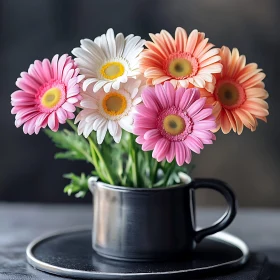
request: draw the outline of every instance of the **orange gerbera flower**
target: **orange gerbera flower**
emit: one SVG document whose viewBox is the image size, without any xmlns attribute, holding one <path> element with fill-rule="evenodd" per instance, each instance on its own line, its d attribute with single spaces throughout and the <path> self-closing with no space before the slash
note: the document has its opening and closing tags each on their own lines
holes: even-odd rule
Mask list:
<svg viewBox="0 0 280 280">
<path fill-rule="evenodd" d="M 257 124 L 257 118 L 267 122 L 266 116 L 268 116 L 268 105 L 266 101 L 263 101 L 268 97 L 268 93 L 264 88 L 264 84 L 262 81 L 265 77 L 265 75 L 255 62 L 246 65 L 246 59 L 244 55 L 240 56 L 238 51 L 235 47 L 231 52 L 229 48 L 224 46 L 220 49 L 221 62 L 223 66 L 223 69 L 221 73 L 215 75 L 216 81 L 211 84 L 214 89 L 213 94 L 204 89 L 200 90 L 202 97 L 207 97 L 207 103 L 213 105 L 213 113 L 216 118 L 217 127 L 216 132 L 221 128 L 223 133 L 227 134 L 232 130 L 240 135 L 243 130 L 243 125 L 250 129 L 251 131 L 255 131 Z"/>
<path fill-rule="evenodd" d="M 218 48 L 213 48 L 214 44 L 208 43 L 208 38 L 205 39 L 205 34 L 197 31 L 198 30 L 193 30 L 188 37 L 186 32 L 183 28 L 177 27 L 175 34 L 175 40 L 167 31 L 163 30 L 158 34 L 149 34 L 153 42 L 147 41 L 145 45 L 147 48 L 140 55 L 140 69 L 144 74 L 147 79 L 147 85 L 153 85 L 160 84 L 168 80 L 176 87 L 180 86 L 185 88 L 192 87 L 206 88 L 211 91 L 211 88 L 208 88 L 206 82 L 213 82 L 213 73 L 220 73 L 222 69 Z"/>
</svg>

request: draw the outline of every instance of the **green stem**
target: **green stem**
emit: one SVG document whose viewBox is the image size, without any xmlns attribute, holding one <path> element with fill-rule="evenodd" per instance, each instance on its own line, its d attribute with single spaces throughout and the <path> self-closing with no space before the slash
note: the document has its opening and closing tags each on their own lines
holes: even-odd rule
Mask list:
<svg viewBox="0 0 280 280">
<path fill-rule="evenodd" d="M 162 185 L 166 186 L 168 182 L 170 176 L 174 168 L 175 162 L 175 160 L 173 160 L 173 161 L 170 165 L 165 175 L 165 176 L 164 184 Z"/>
<path fill-rule="evenodd" d="M 157 182 L 155 182 L 157 178 L 157 174 L 159 165 L 158 161 L 155 160 L 154 162 L 155 162 L 151 171 L 151 188 L 155 183 Z"/>
<path fill-rule="evenodd" d="M 102 173 L 98 163 L 98 159 L 94 148 L 92 144 L 90 143 L 92 142 L 89 142 L 91 154 L 92 159 L 94 167 L 95 167 L 95 169 L 99 176 L 102 181 L 106 181 L 106 179 L 103 175 L 103 173 Z"/>
<path fill-rule="evenodd" d="M 77 128 L 75 124 L 74 125 L 73 121 L 68 119 L 67 122 L 70 127 L 76 132 L 77 132 Z"/>
<path fill-rule="evenodd" d="M 111 175 L 108 167 L 106 162 L 105 161 L 98 148 L 97 145 L 96 145 L 90 135 L 88 138 L 87 138 L 91 146 L 91 147 L 95 152 L 99 159 L 102 163 L 104 167 L 105 170 L 104 170 L 107 176 L 106 175 L 109 184 L 114 185 L 114 181 Z M 100 174 L 99 171 L 98 173 Z"/>
<path fill-rule="evenodd" d="M 132 163 L 132 179 L 134 187 L 138 187 L 138 175 L 137 168 L 138 170 L 137 163 L 137 154 L 135 146 L 135 140 L 133 134 L 130 134 L 130 152 Z"/>
</svg>

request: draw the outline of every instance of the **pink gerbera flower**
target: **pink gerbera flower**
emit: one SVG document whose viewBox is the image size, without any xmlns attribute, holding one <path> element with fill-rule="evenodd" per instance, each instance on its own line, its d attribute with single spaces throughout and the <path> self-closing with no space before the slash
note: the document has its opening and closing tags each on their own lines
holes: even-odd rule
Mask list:
<svg viewBox="0 0 280 280">
<path fill-rule="evenodd" d="M 183 88 L 194 87 L 205 88 L 211 90 L 211 88 L 208 88 L 208 83 L 213 81 L 213 77 L 212 74 L 221 72 L 222 66 L 220 62 L 219 49 L 217 48 L 213 48 L 214 45 L 208 42 L 208 38 L 205 38 L 205 34 L 194 30 L 188 36 L 186 32 L 183 28 L 177 27 L 175 34 L 175 38 L 173 38 L 169 32 L 163 30 L 158 34 L 149 34 L 153 42 L 147 41 L 145 44 L 147 48 L 140 55 L 140 69 L 144 74 L 147 79 L 147 85 L 153 85 L 160 84 L 166 81 L 170 81 L 174 87 L 185 87 Z"/>
<path fill-rule="evenodd" d="M 191 158 L 191 151 L 199 154 L 201 149 L 203 149 L 203 144 L 212 144 L 212 140 L 216 140 L 214 134 L 210 131 L 216 127 L 215 120 L 212 114 L 212 107 L 205 104 L 207 98 L 200 98 L 199 90 L 195 88 L 190 89 L 180 88 L 176 90 L 169 81 L 162 85 L 157 85 L 154 87 L 149 87 L 143 91 L 142 95 L 143 103 L 136 106 L 136 113 L 134 121 L 134 132 L 137 136 L 136 142 L 142 145 L 142 150 L 145 151 L 153 150 L 152 156 L 159 161 L 166 159 L 169 163 L 176 157 L 177 164 L 181 166 L 185 162 L 190 164 Z"/>
<path fill-rule="evenodd" d="M 37 60 L 29 67 L 28 72 L 22 72 L 21 77 L 17 79 L 16 84 L 20 90 L 15 91 L 11 96 L 12 114 L 16 114 L 15 119 L 15 124 L 17 128 L 23 125 L 23 132 L 30 135 L 34 133 L 38 134 L 41 128 L 44 128 L 48 125 L 51 130 L 58 131 L 59 124 L 64 124 L 67 119 L 72 119 L 75 117 L 73 113 L 76 109 L 75 105 L 80 99 L 78 82 L 83 77 L 77 78 L 79 70 L 70 56 L 65 54 L 60 57 L 57 55 L 54 56 L 51 62 L 46 58 L 42 62 Z"/>
</svg>

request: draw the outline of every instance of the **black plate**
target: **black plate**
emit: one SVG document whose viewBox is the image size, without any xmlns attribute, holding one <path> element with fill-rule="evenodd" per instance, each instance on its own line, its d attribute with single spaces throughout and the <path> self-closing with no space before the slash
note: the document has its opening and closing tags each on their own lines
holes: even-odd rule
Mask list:
<svg viewBox="0 0 280 280">
<path fill-rule="evenodd" d="M 126 262 L 110 260 L 99 256 L 92 250 L 91 243 L 91 230 L 77 230 L 67 232 L 54 234 L 40 238 L 32 242 L 27 248 L 26 252 L 28 262 L 35 268 L 42 271 L 61 276 L 67 277 L 87 279 L 159 279 L 172 277 L 186 275 L 194 277 L 208 276 L 212 273 L 220 273 L 229 272 L 230 269 L 236 269 L 245 264 L 249 256 L 249 250 L 245 243 L 241 240 L 234 236 L 224 232 L 220 232 L 214 235 L 208 237 L 199 244 L 193 254 L 182 260 L 149 263 L 143 262 Z"/>
</svg>

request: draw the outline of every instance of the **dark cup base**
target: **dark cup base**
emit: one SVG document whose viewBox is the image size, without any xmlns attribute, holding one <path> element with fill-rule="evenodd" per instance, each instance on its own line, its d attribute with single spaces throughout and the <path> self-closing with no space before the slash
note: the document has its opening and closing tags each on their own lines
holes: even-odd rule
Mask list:
<svg viewBox="0 0 280 280">
<path fill-rule="evenodd" d="M 147 258 L 143 257 L 144 258 L 132 258 L 118 257 L 102 253 L 103 252 L 98 251 L 93 249 L 93 251 L 101 257 L 105 259 L 106 259 L 123 262 L 144 262 L 142 263 L 149 262 L 159 262 L 172 261 L 176 261 L 192 259 L 193 252 L 187 252 L 186 251 L 174 253 L 173 254 L 169 253 L 162 255 L 164 254 L 160 254 L 156 256 Z"/>
</svg>

